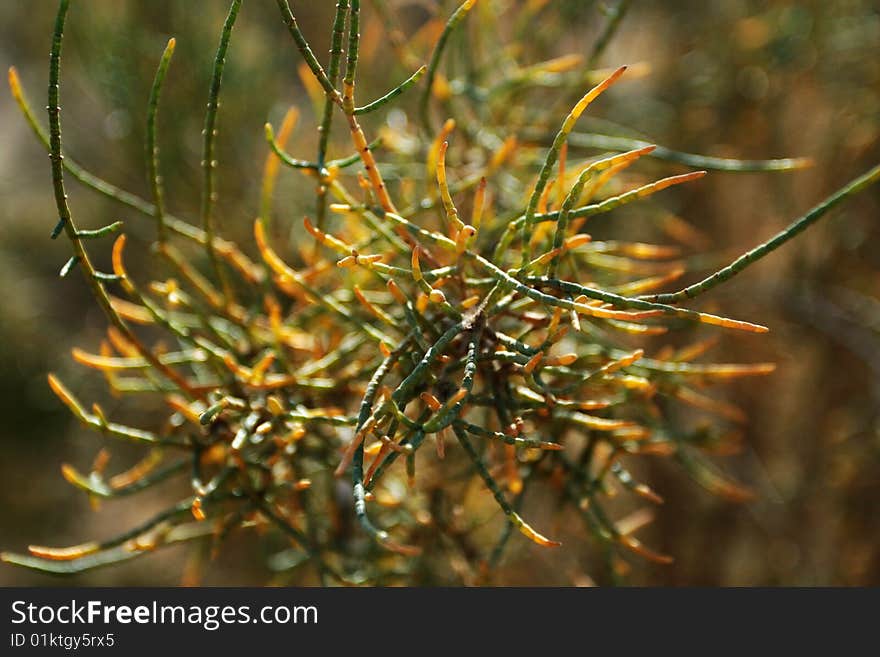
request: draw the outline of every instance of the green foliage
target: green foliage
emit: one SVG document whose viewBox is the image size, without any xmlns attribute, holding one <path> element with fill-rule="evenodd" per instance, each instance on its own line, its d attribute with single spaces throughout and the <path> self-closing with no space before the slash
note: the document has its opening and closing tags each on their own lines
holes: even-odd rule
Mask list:
<svg viewBox="0 0 880 657">
<path fill-rule="evenodd" d="M 268 147 L 255 240 L 262 262 L 251 260 L 243 246 L 221 238 L 214 223 L 221 77 L 227 56 L 234 56 L 233 26 L 243 3 L 233 0 L 217 49 L 204 122 L 200 227 L 166 213 L 161 182 L 159 103 L 176 40 L 170 40 L 160 61 L 148 102 L 146 162 L 153 202 L 122 191 L 63 155 L 59 106 L 61 50 L 68 0 L 61 0 L 51 51 L 47 134 L 24 98 L 15 69 L 10 70 L 11 91 L 32 129 L 49 152 L 59 220 L 54 236 L 64 232 L 74 251 L 61 275 L 78 266 L 111 325 L 97 355 L 74 349 L 75 360 L 102 373 L 112 390 L 137 402 L 144 393 L 160 397 L 170 410 L 149 430 L 111 421 L 97 404 L 89 410 L 52 374 L 49 385 L 80 421 L 110 438 L 137 443 L 148 449 L 143 461 L 124 473 L 106 475 L 109 454 L 102 451 L 88 474 L 64 464 L 64 478 L 96 500 L 124 497 L 190 474 L 191 492 L 166 510 L 113 538 L 65 548 L 31 546 L 29 555 L 3 554 L 5 561 L 62 575 L 138 557 L 155 548 L 196 540 L 218 548 L 231 532 L 270 528 L 294 543 L 269 564 L 288 573 L 309 562 L 322 584 L 423 583 L 427 572 L 455 572 L 462 582 L 489 582 L 516 529 L 535 544 L 552 549 L 548 517 L 527 521 L 522 510 L 530 491 L 541 489 L 578 514 L 615 569 L 621 554 L 633 553 L 664 564 L 671 558 L 644 546 L 633 534 L 642 523 L 617 520 L 604 507 L 617 490 L 654 504 L 662 499 L 628 469 L 650 455 L 673 457 L 700 485 L 734 500 L 749 494 L 717 470 L 706 454 L 735 448 L 739 409 L 701 391 L 715 382 L 770 373 L 773 364 L 693 363 L 711 346 L 708 341 L 646 355 L 652 336 L 701 325 L 761 334 L 767 327 L 676 305 L 704 293 L 777 248 L 846 199 L 880 179 L 880 166 L 859 177 L 772 238 L 706 279 L 675 292 L 659 292 L 683 276 L 680 246 L 593 240 L 583 229 L 590 218 L 704 176 L 699 170 L 646 183 L 624 172 L 645 156 L 725 171 L 791 171 L 807 164 L 801 160 L 735 161 L 690 154 L 610 135 L 575 132 L 578 119 L 591 103 L 625 76 L 625 66 L 606 73 L 594 69 L 626 10 L 626 1 L 610 11 L 587 63 L 573 56 L 522 67 L 494 28 L 496 3 L 467 0 L 448 17 L 428 23 L 436 37 L 425 66 L 417 59 L 418 43 L 404 39 L 384 1 L 371 3 L 408 78 L 376 100 L 357 105 L 357 69 L 380 64 L 364 53 L 360 0 L 338 0 L 331 30 L 329 67 L 323 69 L 286 0 L 277 0 L 280 15 L 321 99 L 316 159 L 297 158 L 286 151 L 298 114 L 292 109 L 277 133 L 266 125 Z M 118 232 L 120 222 L 94 230 L 78 230 L 65 195 L 65 171 L 82 183 L 157 221 L 156 272 L 172 272 L 142 288 L 124 268 L 124 233 L 113 244 L 113 274 L 95 271 L 85 241 Z M 310 239 L 284 255 L 273 244 L 279 219 L 300 221 L 301 209 L 272 210 L 274 183 L 282 164 L 315 188 L 315 221 L 302 221 Z M 520 100 L 534 86 L 581 97 L 567 115 Z M 692 430 L 679 426 L 669 406 L 683 403 L 719 417 L 711 427 Z M 359 120 L 391 108 L 400 113 L 370 142 Z M 344 119 L 352 146 L 331 160 L 333 117 Z M 463 72 L 446 63 L 457 38 L 473 56 Z M 150 325 L 163 334 L 165 346 L 149 346 L 131 325 Z M 513 21 L 527 24 L 542 6 L 527 2 Z M 450 117 L 437 132 L 435 117 Z"/>
</svg>

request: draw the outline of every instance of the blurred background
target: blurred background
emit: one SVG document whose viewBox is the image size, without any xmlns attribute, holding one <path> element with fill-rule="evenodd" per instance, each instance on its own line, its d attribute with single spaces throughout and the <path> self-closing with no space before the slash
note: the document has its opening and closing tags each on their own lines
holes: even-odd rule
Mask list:
<svg viewBox="0 0 880 657">
<path fill-rule="evenodd" d="M 722 392 L 748 413 L 743 453 L 724 459 L 725 469 L 756 490 L 756 501 L 738 504 L 712 497 L 668 462 L 652 462 L 645 478 L 666 500 L 645 536 L 677 560 L 670 566 L 634 563 L 628 581 L 651 585 L 880 585 L 880 211 L 880 186 L 874 187 L 750 270 L 712 293 L 710 302 L 728 315 L 762 322 L 772 330 L 765 336 L 725 336 L 714 355 L 720 361 L 776 361 L 774 375 L 729 386 Z M 809 156 L 816 165 L 800 172 L 752 174 L 713 172 L 699 183 L 664 192 L 657 205 L 696 226 L 694 237 L 718 264 L 761 242 L 830 193 L 880 160 L 880 8 L 874 0 L 736 1 L 702 2 L 677 0 L 661 3 L 633 2 L 597 65 L 639 64 L 637 73 L 604 101 L 594 114 L 658 144 L 685 151 L 739 158 Z M 101 377 L 72 363 L 70 347 L 97 345 L 105 323 L 79 276 L 57 278 L 70 247 L 47 239 L 55 221 L 48 160 L 7 92 L 0 95 L 0 468 L 0 549 L 22 551 L 27 544 L 64 545 L 115 534 L 164 498 L 160 492 L 91 509 L 87 498 L 64 482 L 58 470 L 63 461 L 87 468 L 103 441 L 80 427 L 46 385 L 46 372 L 55 371 L 86 400 L 103 395 Z M 185 218 L 198 216 L 202 116 L 217 38 L 228 4 L 218 0 L 193 5 L 179 0 L 95 0 L 73 3 L 66 33 L 62 98 L 65 151 L 89 169 L 126 189 L 148 196 L 143 141 L 146 101 L 157 62 L 168 37 L 177 36 L 177 50 L 163 94 L 160 133 L 168 209 Z M 299 61 L 272 2 L 244 2 L 227 63 L 220 117 L 218 212 L 223 232 L 250 244 L 250 222 L 260 201 L 257 181 L 266 151 L 262 127 L 267 118 L 276 124 L 292 102 L 304 111 L 292 143 L 300 153 L 314 151 L 314 114 L 296 70 Z M 15 67 L 42 121 L 55 2 L 4 0 L 0 5 L 0 64 Z M 604 22 L 602 2 L 549 0 L 527 31 L 551 55 L 589 52 Z M 498 583 L 563 585 L 588 582 L 594 556 L 588 546 L 570 540 L 551 557 L 524 548 L 508 555 Z M 64 583 L 97 585 L 180 584 L 192 557 L 184 548 L 173 548 L 114 568 L 86 573 Z M 152 222 L 69 181 L 70 203 L 82 226 L 96 227 L 121 218 L 139 249 L 129 246 L 132 270 L 148 266 Z M 255 540 L 237 539 L 206 572 L 204 583 L 230 585 L 270 581 Z M 360 73 L 366 96 L 387 91 L 392 64 L 372 3 L 364 2 L 364 48 L 375 50 Z M 413 35 L 435 15 L 449 15 L 454 2 L 388 0 L 406 34 Z M 321 57 L 325 51 L 334 2 L 297 3 L 297 18 Z M 311 201 L 313 191 L 282 175 L 276 200 L 279 210 Z M 0 585 L 53 585 L 59 580 L 1 564 Z M 496 1 L 499 31 L 514 34 L 517 7 L 539 2 Z M 535 500 L 530 514 L 551 517 L 554 505 Z M 637 222 L 626 222 L 616 233 L 640 240 Z M 615 221 L 613 212 L 595 221 L 598 235 Z M 109 247 L 97 259 L 106 271 Z M 111 415 L 118 400 L 103 403 Z"/>
</svg>

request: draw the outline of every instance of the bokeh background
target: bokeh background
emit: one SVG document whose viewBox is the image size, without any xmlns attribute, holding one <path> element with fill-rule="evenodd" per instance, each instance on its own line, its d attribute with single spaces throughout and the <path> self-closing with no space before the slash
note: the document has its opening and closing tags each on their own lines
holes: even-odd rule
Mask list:
<svg viewBox="0 0 880 657">
<path fill-rule="evenodd" d="M 671 567 L 634 563 L 629 582 L 656 585 L 880 585 L 880 215 L 880 187 L 875 186 L 772 256 L 712 294 L 712 301 L 729 315 L 757 320 L 773 329 L 767 336 L 725 337 L 716 354 L 721 360 L 776 361 L 779 369 L 770 377 L 728 387 L 724 394 L 748 413 L 743 453 L 724 459 L 726 469 L 757 491 L 756 501 L 739 505 L 710 496 L 669 463 L 652 463 L 646 477 L 667 500 L 644 535 L 677 559 Z M 843 183 L 880 161 L 880 11 L 874 0 L 748 1 L 672 1 L 661 3 L 634 2 L 599 65 L 640 64 L 641 72 L 602 102 L 599 115 L 634 134 L 679 150 L 742 158 L 810 156 L 816 165 L 804 171 L 774 174 L 712 173 L 698 184 L 665 192 L 657 203 L 696 226 L 705 251 L 718 263 L 765 239 Z M 97 512 L 59 476 L 62 461 L 88 467 L 102 440 L 83 430 L 50 393 L 45 372 L 55 371 L 86 399 L 101 395 L 100 377 L 74 365 L 68 351 L 73 345 L 96 345 L 105 323 L 78 276 L 57 278 L 69 246 L 47 239 L 55 222 L 48 161 L 6 92 L 0 95 L 0 500 L 0 549 L 21 551 L 28 543 L 61 545 L 113 534 L 162 501 L 162 493 L 103 505 Z M 163 95 L 161 135 L 168 205 L 176 215 L 197 216 L 202 115 L 216 40 L 227 6 L 219 0 L 195 4 L 178 0 L 94 0 L 74 3 L 68 23 L 62 104 L 66 150 L 89 169 L 123 187 L 147 195 L 143 163 L 145 106 L 156 63 L 169 35 L 178 37 L 177 51 Z M 258 202 L 257 178 L 266 152 L 261 126 L 295 102 L 305 110 L 295 144 L 312 152 L 314 116 L 295 70 L 298 62 L 272 2 L 244 2 L 227 64 L 219 136 L 220 215 L 225 234 L 246 236 Z M 54 1 L 4 0 L 0 4 L 0 65 L 15 65 L 35 106 L 43 107 Z M 552 55 L 589 51 L 602 23 L 602 2 L 550 0 L 528 32 Z M 594 557 L 588 546 L 571 541 L 550 556 L 525 547 L 508 555 L 499 583 L 558 585 L 588 583 Z M 183 548 L 174 548 L 115 568 L 81 575 L 65 583 L 115 585 L 181 583 L 193 558 Z M 133 269 L 149 265 L 150 222 L 69 182 L 71 204 L 82 225 L 97 226 L 122 218 L 139 249 L 130 247 Z M 204 584 L 269 582 L 259 544 L 237 539 L 206 571 Z M 365 46 L 377 49 L 360 75 L 369 96 L 386 90 L 392 63 L 365 2 Z M 334 2 L 297 2 L 298 20 L 323 54 Z M 389 0 L 408 35 L 454 4 L 415 0 Z M 0 584 L 56 585 L 59 580 L 0 564 Z M 282 176 L 277 206 L 294 208 L 312 193 Z M 513 30 L 504 18 L 524 2 L 498 1 L 500 31 Z M 595 222 L 599 235 L 616 219 L 613 213 Z M 637 223 L 616 230 L 639 240 Z M 553 515 L 551 500 L 529 513 Z M 103 403 L 111 414 L 119 401 Z"/>
</svg>

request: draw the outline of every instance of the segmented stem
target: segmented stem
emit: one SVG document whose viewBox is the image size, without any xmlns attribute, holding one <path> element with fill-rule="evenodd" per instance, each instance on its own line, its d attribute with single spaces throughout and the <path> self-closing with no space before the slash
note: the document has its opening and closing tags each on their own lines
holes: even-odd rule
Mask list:
<svg viewBox="0 0 880 657">
<path fill-rule="evenodd" d="M 278 6 L 285 24 L 303 58 L 316 79 L 329 97 L 337 104 L 341 104 L 341 96 L 318 61 L 295 19 L 287 0 L 276 0 Z"/>
<path fill-rule="evenodd" d="M 206 236 L 206 251 L 217 278 L 221 281 L 225 298 L 228 302 L 230 298 L 228 279 L 217 258 L 214 241 L 215 227 L 213 212 L 216 199 L 214 171 L 217 165 L 215 157 L 216 120 L 219 107 L 219 97 L 226 55 L 233 27 L 240 9 L 242 0 L 233 0 L 223 27 L 219 45 L 215 58 L 203 131 L 203 152 L 202 156 L 203 182 L 201 210 L 202 225 Z"/>
<path fill-rule="evenodd" d="M 773 237 L 745 253 L 730 264 L 699 282 L 673 293 L 649 295 L 642 298 L 661 303 L 676 303 L 699 295 L 728 280 L 784 244 L 814 223 L 847 198 L 860 192 L 880 180 L 880 164 L 854 179 L 818 204 Z"/>
<path fill-rule="evenodd" d="M 360 115 L 367 114 L 379 109 L 399 96 L 419 82 L 427 70 L 427 66 L 421 66 L 418 70 L 403 82 L 383 96 L 368 104 L 354 109 L 354 115 Z"/>
<path fill-rule="evenodd" d="M 563 245 L 568 225 L 569 216 L 573 206 L 579 199 L 586 183 L 593 174 L 593 170 L 589 167 L 581 172 L 572 188 L 565 198 L 561 207 L 554 237 L 553 246 L 553 250 L 561 250 Z M 555 277 L 557 270 L 561 254 L 557 253 L 550 262 L 548 273 L 549 277 Z"/>
<path fill-rule="evenodd" d="M 799 170 L 811 166 L 813 161 L 809 158 L 792 158 L 749 160 L 715 157 L 678 151 L 659 145 L 648 155 L 651 157 L 681 164 L 695 168 L 731 172 L 779 172 Z M 643 140 L 592 133 L 573 132 L 568 139 L 569 145 L 573 147 L 620 151 L 643 148 L 652 144 Z"/>
<path fill-rule="evenodd" d="M 625 66 L 619 68 L 607 78 L 593 88 L 578 101 L 566 117 L 547 154 L 539 174 L 538 180 L 529 199 L 522 226 L 521 241 L 522 256 L 521 261 L 521 267 L 525 267 L 531 259 L 531 248 L 530 244 L 535 217 L 539 201 L 547 184 L 552 170 L 559 156 L 561 149 L 582 113 L 596 98 L 616 81 L 627 70 Z"/>
<path fill-rule="evenodd" d="M 345 19 L 348 12 L 348 0 L 338 0 L 335 11 L 331 40 L 330 59 L 328 69 L 328 79 L 334 90 L 339 74 L 340 64 L 342 56 L 342 44 L 345 25 Z M 328 94 L 325 100 L 323 114 L 319 130 L 319 143 L 317 161 L 318 169 L 323 174 L 325 167 L 335 101 L 333 96 Z M 323 228 L 326 215 L 326 201 L 327 189 L 326 185 L 321 184 L 318 188 L 316 207 L 316 220 L 319 228 Z"/>
<path fill-rule="evenodd" d="M 491 492 L 504 513 L 512 524 L 532 541 L 544 547 L 557 547 L 559 543 L 548 539 L 535 531 L 527 524 L 523 520 L 507 501 L 502 490 L 489 471 L 485 463 L 471 443 L 465 431 L 457 425 L 453 425 L 453 430 L 459 442 L 470 458 L 475 468 L 482 479 Z"/>
<path fill-rule="evenodd" d="M 167 236 L 163 193 L 159 168 L 159 151 L 156 135 L 156 121 L 161 90 L 175 47 L 176 41 L 172 37 L 168 42 L 161 58 L 151 89 L 148 105 L 146 137 L 146 145 L 148 176 L 154 201 L 158 238 L 160 243 L 165 241 Z"/>
<path fill-rule="evenodd" d="M 457 26 L 466 16 L 476 3 L 476 0 L 465 0 L 453 13 L 448 20 L 442 33 L 432 53 L 427 69 L 427 79 L 426 86 L 420 101 L 420 114 L 423 126 L 427 134 L 433 135 L 435 131 L 432 125 L 429 108 L 429 103 L 439 64 L 450 36 Z"/>
<path fill-rule="evenodd" d="M 346 16 L 348 12 L 348 0 L 337 0 L 332 30 L 330 56 L 327 74 L 329 81 L 334 88 L 338 77 L 342 55 L 342 45 Z M 332 121 L 332 110 L 335 103 L 332 95 L 328 93 L 324 108 L 324 112 L 319 130 L 320 137 L 317 161 L 319 168 L 324 167 Z M 319 215 L 319 227 L 322 226 Z"/>
<path fill-rule="evenodd" d="M 70 0 L 61 0 L 55 24 L 50 59 L 48 102 L 50 156 L 54 194 L 59 217 L 59 223 L 73 247 L 75 256 L 81 267 L 92 293 L 111 323 L 132 342 L 156 370 L 186 390 L 185 380 L 163 363 L 137 340 L 125 322 L 116 311 L 92 263 L 71 215 L 67 200 L 63 177 L 63 163 L 60 117 L 60 69 L 63 32 Z"/>
</svg>

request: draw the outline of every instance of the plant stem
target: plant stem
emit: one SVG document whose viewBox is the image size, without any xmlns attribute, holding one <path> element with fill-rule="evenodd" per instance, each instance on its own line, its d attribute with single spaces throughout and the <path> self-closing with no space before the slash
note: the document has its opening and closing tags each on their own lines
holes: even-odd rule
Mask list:
<svg viewBox="0 0 880 657">
<path fill-rule="evenodd" d="M 649 301 L 669 304 L 692 298 L 726 281 L 778 248 L 810 226 L 845 199 L 860 192 L 880 180 L 880 165 L 877 165 L 862 175 L 854 179 L 818 204 L 773 237 L 745 253 L 730 264 L 699 282 L 673 293 L 650 295 L 641 298 Z"/>
</svg>

